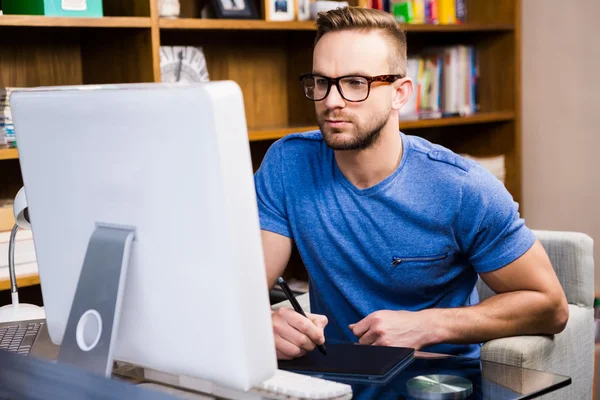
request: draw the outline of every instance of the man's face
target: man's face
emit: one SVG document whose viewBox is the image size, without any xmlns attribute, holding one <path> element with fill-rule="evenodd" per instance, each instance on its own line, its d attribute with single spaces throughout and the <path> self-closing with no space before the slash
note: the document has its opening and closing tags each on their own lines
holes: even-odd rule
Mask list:
<svg viewBox="0 0 600 400">
<path fill-rule="evenodd" d="M 361 150 L 369 147 L 376 142 L 380 131 L 387 122 L 392 110 L 392 100 L 393 90 L 391 85 L 373 82 L 367 100 L 360 102 L 349 102 L 340 95 L 336 86 L 332 85 L 328 96 L 323 100 L 315 102 L 317 120 L 326 144 L 334 150 Z M 348 75 L 374 76 L 394 73 L 389 69 L 390 51 L 388 42 L 376 31 L 367 32 L 355 31 L 339 31 L 326 33 L 315 46 L 313 58 L 313 73 L 332 78 Z"/>
</svg>

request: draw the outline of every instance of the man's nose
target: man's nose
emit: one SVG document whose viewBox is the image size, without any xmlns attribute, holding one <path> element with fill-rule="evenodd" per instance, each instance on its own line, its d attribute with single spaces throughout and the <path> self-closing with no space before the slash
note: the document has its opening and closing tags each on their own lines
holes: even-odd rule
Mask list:
<svg viewBox="0 0 600 400">
<path fill-rule="evenodd" d="M 329 92 L 328 96 L 324 99 L 326 108 L 337 108 L 345 106 L 345 102 L 343 98 L 339 92 L 337 87 L 336 85 L 332 85 Z"/>
</svg>

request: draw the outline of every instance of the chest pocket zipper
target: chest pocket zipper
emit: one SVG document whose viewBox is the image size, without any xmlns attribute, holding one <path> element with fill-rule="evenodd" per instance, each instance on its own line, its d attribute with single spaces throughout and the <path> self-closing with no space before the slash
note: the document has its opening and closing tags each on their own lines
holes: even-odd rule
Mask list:
<svg viewBox="0 0 600 400">
<path fill-rule="evenodd" d="M 417 261 L 429 262 L 434 261 L 438 261 L 446 258 L 448 254 L 443 254 L 438 256 L 422 257 L 394 257 L 392 262 L 392 266 L 396 266 L 404 262 Z"/>
</svg>

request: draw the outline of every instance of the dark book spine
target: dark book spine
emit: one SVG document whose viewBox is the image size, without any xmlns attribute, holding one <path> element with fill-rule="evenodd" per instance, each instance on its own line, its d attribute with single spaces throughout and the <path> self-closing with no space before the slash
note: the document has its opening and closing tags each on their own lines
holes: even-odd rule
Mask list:
<svg viewBox="0 0 600 400">
<path fill-rule="evenodd" d="M 464 23 L 466 22 L 467 12 L 465 2 L 465 0 L 455 0 L 455 4 L 456 20 L 457 23 Z"/>
</svg>

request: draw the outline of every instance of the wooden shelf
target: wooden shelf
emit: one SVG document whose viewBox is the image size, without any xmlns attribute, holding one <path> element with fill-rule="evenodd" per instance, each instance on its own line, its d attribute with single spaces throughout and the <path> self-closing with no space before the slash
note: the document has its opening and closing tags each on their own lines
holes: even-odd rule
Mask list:
<svg viewBox="0 0 600 400">
<path fill-rule="evenodd" d="M 315 30 L 314 21 L 275 21 L 253 20 L 239 20 L 217 19 L 181 18 L 177 19 L 159 19 L 159 27 L 165 29 L 189 29 L 212 30 L 293 30 L 300 31 L 304 30 L 308 31 Z"/>
<path fill-rule="evenodd" d="M 210 19 L 188 18 L 180 18 L 176 19 L 159 19 L 159 27 L 163 29 L 187 29 L 210 30 L 280 30 L 303 31 L 315 31 L 315 21 L 280 21 L 246 20 Z M 444 25 L 420 24 L 413 24 L 409 25 L 404 25 L 408 32 L 467 32 L 500 31 L 510 31 L 514 29 L 514 26 L 510 24 L 466 24 Z"/>
<path fill-rule="evenodd" d="M 149 17 L 112 17 L 90 18 L 56 17 L 21 15 L 2 15 L 0 18 L 0 26 L 44 27 L 90 28 L 147 28 L 151 27 L 151 21 Z"/>
<path fill-rule="evenodd" d="M 449 126 L 488 123 L 504 122 L 513 120 L 515 116 L 514 112 L 506 111 L 508 112 L 498 112 L 482 113 L 467 117 L 456 117 L 437 119 L 424 120 L 404 121 L 400 121 L 400 129 L 419 129 Z M 280 138 L 291 133 L 302 132 L 318 129 L 318 126 L 293 126 L 267 129 L 253 129 L 249 130 L 249 137 L 250 141 L 272 140 Z M 0 149 L 0 160 L 15 159 L 19 158 L 17 149 Z"/>
<path fill-rule="evenodd" d="M 455 117 L 436 119 L 423 120 L 405 121 L 400 121 L 400 129 L 414 129 L 431 128 L 449 126 L 464 125 L 488 123 L 504 122 L 513 120 L 515 117 L 515 113 L 510 111 L 504 112 L 497 112 L 481 113 L 466 117 Z"/>
<path fill-rule="evenodd" d="M 292 133 L 304 132 L 317 129 L 319 128 L 316 126 L 294 126 L 290 127 L 286 127 L 267 129 L 253 129 L 248 132 L 250 141 L 254 141 L 269 140 L 278 139 Z"/>
<path fill-rule="evenodd" d="M 30 275 L 21 276 L 17 277 L 17 287 L 20 288 L 31 286 L 35 285 L 40 284 L 39 274 L 32 274 Z M 10 288 L 10 279 L 4 279 L 0 281 L 0 291 L 9 290 Z"/>
<path fill-rule="evenodd" d="M 468 24 L 447 24 L 443 25 L 421 24 L 414 24 L 404 25 L 408 33 L 409 32 L 429 32 L 433 33 L 440 32 L 475 32 L 473 33 L 482 32 L 506 32 L 514 30 L 514 25 L 510 24 L 497 24 L 499 23 L 492 24 L 470 23 Z"/>
<path fill-rule="evenodd" d="M 515 117 L 514 112 L 498 112 L 482 113 L 467 117 L 455 117 L 438 119 L 407 121 L 400 121 L 400 127 L 401 130 L 432 128 L 438 127 L 475 124 L 503 122 L 512 121 Z M 318 129 L 318 126 L 296 126 L 294 127 L 288 127 L 268 129 L 257 129 L 249 130 L 249 137 L 250 141 L 272 140 L 280 138 L 292 133 L 308 131 Z"/>
<path fill-rule="evenodd" d="M 15 148 L 12 148 L 8 149 L 0 149 L 0 160 L 18 159 L 18 150 Z"/>
</svg>

